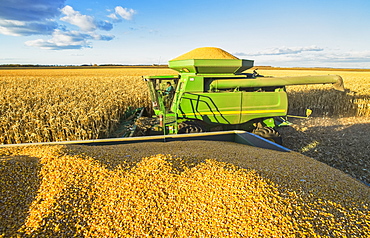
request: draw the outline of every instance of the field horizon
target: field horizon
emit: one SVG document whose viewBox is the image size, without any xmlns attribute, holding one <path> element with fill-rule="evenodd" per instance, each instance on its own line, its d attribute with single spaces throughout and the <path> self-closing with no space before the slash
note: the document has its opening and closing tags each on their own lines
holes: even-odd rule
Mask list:
<svg viewBox="0 0 370 238">
<path fill-rule="evenodd" d="M 7 64 L 3 65 L 0 65 L 0 70 L 15 69 L 86 69 L 105 68 L 109 69 L 110 68 L 145 68 L 154 69 L 158 68 L 169 69 L 167 64 L 155 65 L 147 65 L 143 64 L 133 65 L 117 65 L 113 64 L 95 65 L 36 65 L 20 65 Z M 258 66 L 253 66 L 250 70 L 303 70 L 324 71 L 339 71 L 366 72 L 370 72 L 370 68 L 342 68 L 320 67 L 299 67 L 301 66 L 293 67 L 289 67 L 267 66 L 262 65 Z"/>
</svg>

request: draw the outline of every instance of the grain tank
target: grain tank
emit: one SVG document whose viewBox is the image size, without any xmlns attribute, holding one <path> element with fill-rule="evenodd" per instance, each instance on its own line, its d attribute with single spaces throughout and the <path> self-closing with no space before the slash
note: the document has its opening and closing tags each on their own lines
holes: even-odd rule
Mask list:
<svg viewBox="0 0 370 238">
<path fill-rule="evenodd" d="M 288 108 L 288 100 L 285 86 L 290 85 L 319 84 L 333 84 L 334 88 L 343 91 L 343 79 L 337 75 L 311 76 L 285 77 L 262 77 L 255 73 L 249 74 L 243 72 L 253 67 L 254 60 L 239 59 L 218 48 L 205 47 L 196 49 L 170 61 L 168 66 L 179 73 L 175 75 L 157 76 L 148 76 L 144 77 L 148 84 L 154 112 L 160 124 L 152 129 L 156 131 L 161 131 L 165 134 L 178 133 L 189 133 L 209 131 L 238 130 L 249 131 L 268 139 L 281 144 L 281 138 L 276 128 L 285 124 L 280 118 L 286 117 Z M 175 88 L 172 92 L 163 93 L 168 82 Z"/>
</svg>

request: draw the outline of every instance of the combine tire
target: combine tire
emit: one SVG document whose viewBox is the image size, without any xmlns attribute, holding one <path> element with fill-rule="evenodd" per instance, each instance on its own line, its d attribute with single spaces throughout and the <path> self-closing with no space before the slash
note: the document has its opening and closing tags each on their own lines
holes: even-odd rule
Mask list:
<svg viewBox="0 0 370 238">
<path fill-rule="evenodd" d="M 251 132 L 266 139 L 278 144 L 282 145 L 282 139 L 279 132 L 278 132 L 274 129 L 270 127 L 261 127 L 263 128 L 258 128 Z"/>
<path fill-rule="evenodd" d="M 178 126 L 178 134 L 194 133 L 198 133 L 205 132 L 205 130 L 203 126 L 199 123 L 195 121 L 187 121 L 180 123 Z"/>
</svg>

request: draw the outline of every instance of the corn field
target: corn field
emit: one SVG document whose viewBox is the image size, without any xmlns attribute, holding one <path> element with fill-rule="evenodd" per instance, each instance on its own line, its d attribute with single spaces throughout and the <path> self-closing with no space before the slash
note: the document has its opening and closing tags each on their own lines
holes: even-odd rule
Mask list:
<svg viewBox="0 0 370 238">
<path fill-rule="evenodd" d="M 142 69 L 138 70 L 122 69 L 29 69 L 25 70 L 0 70 L 0 144 L 77 140 L 104 138 L 109 136 L 116 128 L 129 106 L 135 107 L 149 106 L 147 85 L 141 80 L 141 75 L 156 72 L 155 70 Z"/>
<path fill-rule="evenodd" d="M 58 141 L 93 139 L 109 137 L 116 129 L 129 107 L 150 107 L 149 97 L 147 87 L 141 78 L 142 75 L 152 75 L 175 74 L 171 69 L 126 68 L 100 69 L 18 69 L 0 70 L 0 144 Z M 343 93 L 336 91 L 329 85 L 288 86 L 287 90 L 289 97 L 289 113 L 302 114 L 306 108 L 312 109 L 316 115 L 339 116 L 370 116 L 370 72 L 352 72 L 285 70 L 262 70 L 258 72 L 264 75 L 279 76 L 337 74 L 342 75 L 347 91 Z"/>
</svg>

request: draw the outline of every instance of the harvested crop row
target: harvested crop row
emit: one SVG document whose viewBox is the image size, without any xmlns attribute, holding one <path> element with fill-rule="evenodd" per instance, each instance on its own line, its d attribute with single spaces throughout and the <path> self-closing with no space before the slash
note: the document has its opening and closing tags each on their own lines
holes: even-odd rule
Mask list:
<svg viewBox="0 0 370 238">
<path fill-rule="evenodd" d="M 290 119 L 293 125 L 289 127 L 282 127 L 279 131 L 284 139 L 284 146 L 317 160 L 342 171 L 359 180 L 370 184 L 370 162 L 369 158 L 370 144 L 370 117 L 355 117 L 333 118 L 311 117 L 305 119 Z"/>
<path fill-rule="evenodd" d="M 325 165 L 295 153 L 281 153 L 227 142 L 194 142 L 149 143 L 111 146 L 23 147 L 0 150 L 1 157 L 1 199 L 2 203 L 0 214 L 7 214 L 7 219 L 0 219 L 3 236 L 38 237 L 42 236 L 65 237 L 79 236 L 90 237 L 151 236 L 185 237 L 196 236 L 299 237 L 348 236 L 365 237 L 370 234 L 370 217 L 368 207 L 370 192 L 368 188 L 340 172 Z M 22 204 L 21 208 L 17 208 L 19 200 Z M 164 151 L 172 155 L 163 155 Z"/>
</svg>

